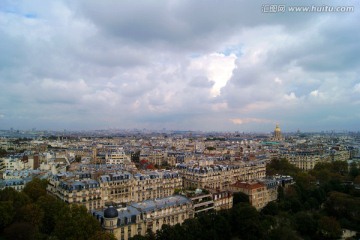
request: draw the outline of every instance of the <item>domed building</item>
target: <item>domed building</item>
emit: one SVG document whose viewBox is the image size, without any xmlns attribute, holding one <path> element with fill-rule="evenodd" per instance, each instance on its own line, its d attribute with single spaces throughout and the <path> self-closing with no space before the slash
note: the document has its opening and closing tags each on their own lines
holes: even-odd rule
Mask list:
<svg viewBox="0 0 360 240">
<path fill-rule="evenodd" d="M 281 130 L 278 123 L 277 125 L 276 123 L 276 127 L 274 131 L 274 135 L 273 140 L 276 141 L 282 141 L 283 139 L 281 132 Z"/>
<path fill-rule="evenodd" d="M 104 213 L 104 217 L 107 218 L 114 218 L 118 217 L 118 212 L 116 208 L 112 206 L 110 206 L 106 209 L 105 209 Z"/>
<path fill-rule="evenodd" d="M 112 206 L 109 206 L 108 208 L 104 210 L 103 215 L 104 218 L 103 227 L 108 230 L 113 230 L 118 227 L 117 226 L 118 218 L 119 214 L 116 208 Z"/>
<path fill-rule="evenodd" d="M 194 217 L 194 208 L 191 200 L 184 196 L 180 195 L 173 195 L 165 198 L 157 198 L 152 200 L 148 200 L 136 203 L 130 203 L 124 207 L 118 208 L 111 206 L 108 207 L 104 210 L 92 210 L 92 215 L 100 222 L 103 229 L 108 232 L 113 233 L 116 239 L 121 239 L 126 240 L 137 235 L 145 236 L 148 229 L 149 229 L 155 232 L 161 229 L 163 224 L 171 225 L 182 224 L 186 219 Z"/>
</svg>

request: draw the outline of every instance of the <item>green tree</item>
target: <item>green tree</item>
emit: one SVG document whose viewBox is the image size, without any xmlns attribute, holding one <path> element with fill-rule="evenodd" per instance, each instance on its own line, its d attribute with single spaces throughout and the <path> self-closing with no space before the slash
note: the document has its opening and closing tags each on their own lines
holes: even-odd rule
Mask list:
<svg viewBox="0 0 360 240">
<path fill-rule="evenodd" d="M 25 205 L 30 202 L 30 198 L 24 193 L 23 192 L 19 192 L 12 188 L 6 188 L 0 191 L 0 201 L 11 201 L 13 204 L 14 209 L 17 209 L 24 205 Z"/>
<path fill-rule="evenodd" d="M 94 232 L 96 233 L 90 237 L 89 240 L 116 240 L 116 239 L 114 235 L 108 232 L 102 231 L 96 231 L 98 232 Z"/>
<path fill-rule="evenodd" d="M 270 202 L 262 209 L 261 210 L 261 214 L 275 216 L 279 213 L 279 210 L 278 203 L 273 201 L 271 202 Z"/>
<path fill-rule="evenodd" d="M 40 224 L 41 228 L 41 232 L 50 235 L 54 230 L 56 222 L 56 219 L 59 213 L 62 212 L 62 209 L 69 207 L 63 202 L 50 195 L 40 196 L 36 203 L 41 209 L 44 214 L 42 224 Z"/>
<path fill-rule="evenodd" d="M 166 225 L 162 225 L 161 229 L 156 232 L 156 239 L 159 240 L 166 240 L 170 239 L 175 240 L 182 240 L 183 238 L 182 229 L 178 223 L 177 225 L 179 226 L 172 226 L 165 224 Z"/>
<path fill-rule="evenodd" d="M 310 236 L 315 236 L 317 229 L 317 221 L 313 218 L 311 214 L 306 212 L 298 212 L 294 217 L 294 224 L 297 231 L 303 236 L 307 236 L 312 237 Z"/>
<path fill-rule="evenodd" d="M 34 178 L 34 179 L 26 184 L 23 190 L 24 193 L 28 195 L 35 203 L 39 197 L 44 196 L 47 194 L 46 189 L 48 182 L 47 180 L 41 180 L 38 178 Z"/>
<path fill-rule="evenodd" d="M 341 227 L 339 223 L 336 219 L 332 217 L 324 216 L 319 220 L 318 231 L 319 235 L 324 239 L 338 239 L 342 234 Z"/>
<path fill-rule="evenodd" d="M 219 239 L 219 238 L 218 234 L 216 230 L 217 230 L 215 217 L 215 213 L 213 212 L 209 213 L 208 211 L 208 213 L 204 213 L 200 215 L 197 217 L 201 226 L 201 229 L 203 229 L 201 237 L 203 239 Z"/>
<path fill-rule="evenodd" d="M 356 198 L 351 196 L 351 195 L 338 192 L 329 192 L 329 196 L 324 205 L 326 211 L 328 215 L 336 217 L 338 219 L 346 219 L 352 224 L 347 228 L 353 229 L 359 231 L 360 229 L 360 198 Z"/>
<path fill-rule="evenodd" d="M 356 177 L 360 175 L 360 170 L 358 164 L 356 162 L 352 162 L 350 165 L 349 176 L 350 174 L 351 179 L 355 179 Z"/>
<path fill-rule="evenodd" d="M 299 240 L 301 239 L 296 233 L 293 229 L 287 226 L 279 226 L 278 228 L 274 228 L 270 233 L 268 237 L 269 240 Z"/>
<path fill-rule="evenodd" d="M 299 172 L 295 177 L 296 182 L 298 187 L 299 187 L 303 190 L 308 190 L 313 189 L 315 186 L 316 178 L 313 176 L 305 172 Z M 304 192 L 306 191 L 302 191 Z"/>
<path fill-rule="evenodd" d="M 333 173 L 336 173 L 342 175 L 346 175 L 348 172 L 348 165 L 347 161 L 335 161 L 331 163 L 331 169 Z"/>
<path fill-rule="evenodd" d="M 4 234 L 7 239 L 16 240 L 31 240 L 36 239 L 36 231 L 32 225 L 31 223 L 23 222 L 15 222 L 9 226 L 4 230 Z"/>
<path fill-rule="evenodd" d="M 202 239 L 202 233 L 204 230 L 202 226 L 197 218 L 192 218 L 194 219 L 187 219 L 183 222 L 182 227 L 184 230 L 184 232 L 183 239 L 187 239 L 192 240 Z"/>
<path fill-rule="evenodd" d="M 146 238 L 149 240 L 155 240 L 156 238 L 155 234 L 151 231 L 153 230 L 147 229 L 146 234 Z"/>
<path fill-rule="evenodd" d="M 12 222 L 15 214 L 15 209 L 14 211 L 13 205 L 11 201 L 1 201 L 0 204 L 0 232 L 7 226 Z"/>
<path fill-rule="evenodd" d="M 248 204 L 244 203 L 240 203 L 240 204 L 234 206 L 232 213 L 232 223 L 234 234 L 242 239 L 261 239 L 264 237 L 260 222 L 259 214 L 255 208 Z"/>
<path fill-rule="evenodd" d="M 299 169 L 290 163 L 289 162 L 287 159 L 283 158 L 279 159 L 275 158 L 276 159 L 272 159 L 270 163 L 266 165 L 266 174 L 270 176 L 277 175 L 275 174 L 285 175 L 289 175 L 294 176 L 300 172 L 300 169 Z"/>
<path fill-rule="evenodd" d="M 218 211 L 214 217 L 214 224 L 213 224 L 215 232 L 216 232 L 216 238 L 213 239 L 231 239 L 232 235 L 232 231 L 230 221 L 231 217 L 229 212 L 225 210 L 222 211 L 219 212 Z"/>
<path fill-rule="evenodd" d="M 5 157 L 7 155 L 7 151 L 4 149 L 0 148 L 0 157 Z"/>
<path fill-rule="evenodd" d="M 44 213 L 42 209 L 37 205 L 32 203 L 30 203 L 20 208 L 17 212 L 17 218 L 19 222 L 26 222 L 31 223 L 34 228 L 38 229 L 42 223 L 43 221 Z"/>
<path fill-rule="evenodd" d="M 134 236 L 129 238 L 129 240 L 145 240 L 149 239 L 145 236 L 139 235 L 138 234 Z"/>
<path fill-rule="evenodd" d="M 97 220 L 90 215 L 85 207 L 78 205 L 74 204 L 62 209 L 59 213 L 56 218 L 56 223 L 54 231 L 54 235 L 60 239 L 79 240 L 84 240 L 88 239 L 92 236 L 97 232 L 101 230 L 100 225 Z"/>
</svg>

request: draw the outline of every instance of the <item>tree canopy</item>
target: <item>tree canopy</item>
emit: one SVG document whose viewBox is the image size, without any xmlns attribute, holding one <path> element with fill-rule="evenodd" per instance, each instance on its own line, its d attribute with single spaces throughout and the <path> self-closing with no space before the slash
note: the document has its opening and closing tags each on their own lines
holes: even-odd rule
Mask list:
<svg viewBox="0 0 360 240">
<path fill-rule="evenodd" d="M 6 188 L 0 191 L 0 239 L 71 239 L 78 240 L 84 239 L 116 240 L 112 234 L 103 232 L 98 221 L 89 214 L 84 206 L 76 205 L 69 205 L 54 197 L 46 194 L 47 181 L 35 178 L 27 184 L 22 192 L 18 192 L 12 188 Z"/>
</svg>

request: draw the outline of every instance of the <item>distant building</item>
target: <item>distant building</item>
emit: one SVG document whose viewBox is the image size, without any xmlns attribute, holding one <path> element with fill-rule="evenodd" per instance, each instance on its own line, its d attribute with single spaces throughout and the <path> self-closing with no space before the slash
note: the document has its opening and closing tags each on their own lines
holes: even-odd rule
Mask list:
<svg viewBox="0 0 360 240">
<path fill-rule="evenodd" d="M 273 139 L 275 141 L 281 141 L 283 140 L 283 136 L 282 135 L 281 130 L 278 124 L 276 124 L 276 129 L 275 127 Z"/>
<path fill-rule="evenodd" d="M 298 151 L 294 152 L 291 152 L 283 154 L 280 156 L 286 158 L 289 162 L 290 163 L 294 165 L 300 169 L 305 171 L 313 169 L 317 163 L 325 162 L 329 162 L 330 158 L 331 157 L 327 154 L 322 154 L 315 151 Z"/>
<path fill-rule="evenodd" d="M 124 164 L 125 162 L 129 162 L 131 161 L 130 156 L 126 155 L 124 151 L 120 151 L 119 149 L 119 151 L 107 153 L 106 154 L 105 158 L 106 164 Z"/>
<path fill-rule="evenodd" d="M 6 188 L 12 188 L 20 192 L 21 191 L 23 190 L 27 182 L 31 181 L 31 178 L 28 178 L 24 179 L 8 179 L 6 180 L 0 179 L 0 190 L 2 190 Z"/>
</svg>

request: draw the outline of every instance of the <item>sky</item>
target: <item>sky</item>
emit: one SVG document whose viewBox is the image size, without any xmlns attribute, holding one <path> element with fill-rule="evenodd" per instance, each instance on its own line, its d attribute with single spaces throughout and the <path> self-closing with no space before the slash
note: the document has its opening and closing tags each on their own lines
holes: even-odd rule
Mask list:
<svg viewBox="0 0 360 240">
<path fill-rule="evenodd" d="M 120 1 L 74 0 L 0 0 L 0 129 L 86 130 L 101 129 L 151 129 L 219 131 L 271 132 L 279 122 L 282 131 L 360 131 L 360 1 L 356 0 L 221 0 L 124 0 Z M 355 10 L 350 12 L 291 12 L 291 6 L 352 6 Z M 285 11 L 270 13 L 269 9 L 280 5 L 285 7 Z"/>
</svg>

